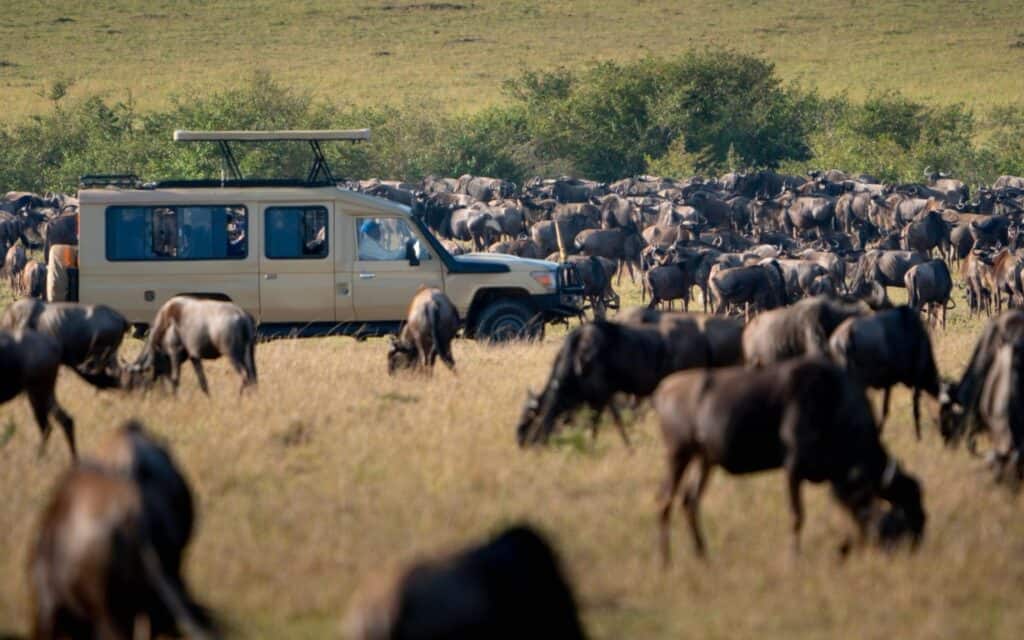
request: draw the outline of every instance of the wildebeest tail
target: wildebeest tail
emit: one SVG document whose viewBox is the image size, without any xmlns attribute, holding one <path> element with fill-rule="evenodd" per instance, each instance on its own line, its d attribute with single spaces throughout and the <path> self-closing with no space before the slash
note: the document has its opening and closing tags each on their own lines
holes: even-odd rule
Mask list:
<svg viewBox="0 0 1024 640">
<path fill-rule="evenodd" d="M 247 374 L 253 383 L 257 382 L 258 378 L 255 357 L 255 347 L 257 339 L 257 332 L 255 320 L 251 314 L 246 313 L 246 317 L 247 321 L 246 326 L 247 333 L 244 337 L 245 343 L 244 364 Z"/>
<path fill-rule="evenodd" d="M 451 340 L 441 341 L 438 331 L 441 320 L 441 309 L 440 305 L 436 303 L 431 303 L 428 308 L 430 329 L 433 346 L 434 349 L 442 360 L 449 368 L 454 369 L 455 363 L 451 351 Z"/>
</svg>

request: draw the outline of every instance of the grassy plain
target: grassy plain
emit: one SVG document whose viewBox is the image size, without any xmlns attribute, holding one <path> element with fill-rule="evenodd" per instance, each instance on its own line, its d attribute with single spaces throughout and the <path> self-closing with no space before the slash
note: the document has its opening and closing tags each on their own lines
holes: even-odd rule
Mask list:
<svg viewBox="0 0 1024 640">
<path fill-rule="evenodd" d="M 271 342 L 258 347 L 259 392 L 239 402 L 235 375 L 220 361 L 210 367 L 212 399 L 201 396 L 189 371 L 178 399 L 159 393 L 139 397 L 96 392 L 71 375 L 61 374 L 59 397 L 77 421 L 82 451 L 88 453 L 124 418 L 140 416 L 171 445 L 197 496 L 201 517 L 185 568 L 195 592 L 225 616 L 240 638 L 336 638 L 348 600 L 362 579 L 389 563 L 479 540 L 506 524 L 526 518 L 550 534 L 575 585 L 589 632 L 596 638 L 1016 638 L 1024 624 L 1019 598 L 1024 584 L 1024 527 L 1018 499 L 996 487 L 967 452 L 946 450 L 930 422 L 920 444 L 913 439 L 908 393 L 898 390 L 884 441 L 923 482 L 929 518 L 925 540 L 917 555 L 864 552 L 840 565 L 834 551 L 847 522 L 823 487 L 809 487 L 803 556 L 795 560 L 788 552 L 789 519 L 782 477 L 778 472 L 740 479 L 714 473 L 703 507 L 710 557 L 705 563 L 694 558 L 681 516 L 674 519 L 675 565 L 662 572 L 657 558 L 654 499 L 663 471 L 663 453 L 653 415 L 641 416 L 633 429 L 635 452 L 629 454 L 608 424 L 593 447 L 581 432 L 569 432 L 557 447 L 525 452 L 515 446 L 513 429 L 526 388 L 542 385 L 561 338 L 551 334 L 543 344 L 488 348 L 465 340 L 455 344 L 458 378 L 441 369 L 432 379 L 390 378 L 385 374 L 383 340 L 327 339 Z M 44 459 L 36 459 L 38 436 L 25 400 L 20 398 L 0 407 L 0 633 L 26 631 L 27 596 L 24 563 L 38 514 L 68 457 L 64 441 L 55 433 Z M 960 372 L 982 324 L 965 318 L 960 304 L 946 332 L 935 335 L 941 370 L 949 376 Z M 626 287 L 626 300 L 637 300 L 637 291 Z"/>
<path fill-rule="evenodd" d="M 172 94 L 188 96 L 235 84 L 248 72 L 265 69 L 281 80 L 337 103 L 373 104 L 431 99 L 457 110 L 470 110 L 502 100 L 499 83 L 528 69 L 578 68 L 599 60 L 632 60 L 649 55 L 664 56 L 710 45 L 758 54 L 776 62 L 783 77 L 831 94 L 846 91 L 858 98 L 873 88 L 902 90 L 917 99 L 987 105 L 1016 100 L 1024 93 L 1024 4 L 1010 0 L 884 2 L 765 0 L 592 0 L 556 3 L 537 0 L 350 0 L 241 1 L 118 0 L 104 3 L 3 0 L 0 27 L 0 121 L 10 121 L 48 108 L 42 89 L 61 79 L 74 80 L 70 95 L 104 92 L 119 100 L 131 96 L 140 108 L 162 106 Z"/>
</svg>

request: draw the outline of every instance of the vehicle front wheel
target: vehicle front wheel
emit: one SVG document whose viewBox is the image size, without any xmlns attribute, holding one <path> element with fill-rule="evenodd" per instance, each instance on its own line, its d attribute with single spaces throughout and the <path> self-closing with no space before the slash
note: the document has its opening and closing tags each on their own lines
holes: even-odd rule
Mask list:
<svg viewBox="0 0 1024 640">
<path fill-rule="evenodd" d="M 490 303 L 479 315 L 474 332 L 476 339 L 484 341 L 497 342 L 504 342 L 521 339 L 532 340 L 541 340 L 544 335 L 544 321 L 535 315 L 528 305 L 523 302 L 513 299 L 500 299 Z"/>
</svg>

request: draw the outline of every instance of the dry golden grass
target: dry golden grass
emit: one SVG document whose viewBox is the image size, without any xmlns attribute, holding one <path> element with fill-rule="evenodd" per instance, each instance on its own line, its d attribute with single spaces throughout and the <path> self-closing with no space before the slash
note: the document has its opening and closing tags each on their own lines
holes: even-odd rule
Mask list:
<svg viewBox="0 0 1024 640">
<path fill-rule="evenodd" d="M 202 397 L 189 370 L 178 398 L 160 393 L 137 397 L 95 392 L 71 375 L 61 374 L 60 399 L 77 420 L 82 452 L 87 453 L 123 419 L 137 415 L 170 444 L 195 491 L 201 514 L 185 570 L 195 592 L 224 615 L 239 637 L 335 638 L 350 595 L 365 576 L 418 553 L 473 542 L 506 524 L 527 518 L 551 534 L 578 593 L 587 627 L 594 638 L 911 638 L 1017 637 L 1024 621 L 1019 598 L 1024 581 L 1024 526 L 1017 499 L 996 487 L 967 452 L 945 450 L 931 423 L 921 444 L 913 439 L 907 392 L 898 390 L 884 440 L 923 481 L 929 518 L 925 541 L 916 555 L 863 552 L 841 565 L 834 552 L 847 523 L 824 487 L 809 487 L 802 557 L 789 555 L 789 515 L 779 472 L 738 479 L 716 472 L 703 504 L 710 559 L 696 561 L 680 515 L 674 519 L 674 566 L 662 572 L 657 557 L 654 497 L 663 472 L 663 454 L 653 415 L 643 416 L 634 427 L 635 452 L 627 452 L 612 429 L 604 428 L 595 447 L 580 433 L 567 434 L 558 446 L 529 452 L 516 448 L 513 430 L 526 387 L 542 385 L 560 338 L 552 334 L 544 344 L 489 348 L 461 340 L 455 345 L 458 378 L 440 368 L 432 379 L 390 378 L 385 374 L 383 340 L 333 339 L 275 342 L 259 346 L 260 391 L 239 402 L 235 375 L 220 361 L 208 367 L 213 399 Z M 38 435 L 23 398 L 0 407 L 0 528 L 4 539 L 0 563 L 0 633 L 27 630 L 26 556 L 40 509 L 69 457 L 58 432 L 43 459 L 36 459 Z M 947 334 L 937 336 L 937 352 L 946 375 L 960 372 L 982 323 L 968 321 L 957 311 Z"/>
</svg>

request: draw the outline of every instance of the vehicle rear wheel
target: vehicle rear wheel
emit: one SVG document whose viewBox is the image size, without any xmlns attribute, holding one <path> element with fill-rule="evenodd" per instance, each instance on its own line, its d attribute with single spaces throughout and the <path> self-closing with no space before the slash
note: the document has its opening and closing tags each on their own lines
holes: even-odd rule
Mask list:
<svg viewBox="0 0 1024 640">
<path fill-rule="evenodd" d="M 530 340 L 541 340 L 544 335 L 544 321 L 536 316 L 526 303 L 517 300 L 505 298 L 491 302 L 479 315 L 474 334 L 478 340 L 494 342 L 504 342 L 523 339 Z"/>
</svg>

